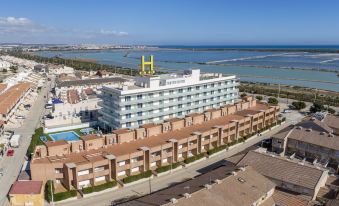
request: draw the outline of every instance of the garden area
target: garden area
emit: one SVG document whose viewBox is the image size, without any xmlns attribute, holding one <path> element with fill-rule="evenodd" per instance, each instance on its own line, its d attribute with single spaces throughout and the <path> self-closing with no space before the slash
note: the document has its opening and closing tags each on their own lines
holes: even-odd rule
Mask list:
<svg viewBox="0 0 339 206">
<path fill-rule="evenodd" d="M 124 179 L 123 177 L 123 183 L 125 183 L 125 184 L 133 182 L 144 178 L 148 178 L 152 176 L 152 172 L 153 171 L 149 170 L 148 171 L 135 175 L 125 177 Z"/>
<path fill-rule="evenodd" d="M 49 202 L 53 201 L 52 200 L 52 198 L 54 202 L 55 202 L 71 198 L 77 196 L 77 194 L 76 190 L 72 190 L 58 193 L 53 193 L 52 195 L 52 187 L 54 192 L 55 190 L 53 181 L 50 180 L 46 182 L 45 188 L 45 199 Z"/>
<path fill-rule="evenodd" d="M 155 170 L 157 173 L 162 173 L 170 170 L 173 169 L 178 168 L 176 167 L 180 166 L 180 163 L 176 162 L 178 163 L 173 163 L 165 166 L 159 167 Z"/>
<path fill-rule="evenodd" d="M 116 181 L 112 180 L 114 181 L 107 182 L 99 185 L 95 185 L 90 187 L 83 188 L 82 191 L 85 194 L 89 194 L 94 192 L 98 192 L 111 188 L 115 187 L 117 185 Z"/>
</svg>

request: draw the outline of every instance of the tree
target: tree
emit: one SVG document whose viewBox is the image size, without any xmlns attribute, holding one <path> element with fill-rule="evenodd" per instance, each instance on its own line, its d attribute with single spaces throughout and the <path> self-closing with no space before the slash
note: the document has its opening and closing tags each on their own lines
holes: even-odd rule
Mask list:
<svg viewBox="0 0 339 206">
<path fill-rule="evenodd" d="M 332 108 L 328 107 L 327 110 L 329 113 L 334 114 L 335 114 L 336 111 Z"/>
<path fill-rule="evenodd" d="M 305 102 L 299 101 L 295 101 L 297 102 L 292 102 L 292 107 L 293 105 L 294 109 L 299 110 L 306 108 L 306 106 Z"/>
<path fill-rule="evenodd" d="M 278 104 L 278 100 L 276 98 L 272 97 L 271 97 L 268 99 L 268 103 L 273 105 L 277 105 Z"/>
<path fill-rule="evenodd" d="M 314 102 L 312 106 L 310 108 L 310 112 L 313 113 L 324 111 L 325 109 L 324 105 L 319 102 Z"/>
<path fill-rule="evenodd" d="M 239 96 L 242 98 L 246 97 L 248 95 L 245 93 L 243 93 Z"/>
<path fill-rule="evenodd" d="M 260 101 L 264 99 L 263 98 L 262 96 L 256 96 L 256 99 Z"/>
</svg>

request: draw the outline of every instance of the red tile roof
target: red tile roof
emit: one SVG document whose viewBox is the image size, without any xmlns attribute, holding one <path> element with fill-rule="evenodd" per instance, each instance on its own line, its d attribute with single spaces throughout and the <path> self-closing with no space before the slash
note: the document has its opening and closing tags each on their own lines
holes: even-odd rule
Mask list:
<svg viewBox="0 0 339 206">
<path fill-rule="evenodd" d="M 40 194 L 42 189 L 43 183 L 42 181 L 16 181 L 12 186 L 10 191 L 9 194 Z"/>
</svg>

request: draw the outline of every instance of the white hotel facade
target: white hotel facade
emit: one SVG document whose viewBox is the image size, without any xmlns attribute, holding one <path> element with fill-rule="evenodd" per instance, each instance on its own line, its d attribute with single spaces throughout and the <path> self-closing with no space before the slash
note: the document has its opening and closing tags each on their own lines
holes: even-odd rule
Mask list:
<svg viewBox="0 0 339 206">
<path fill-rule="evenodd" d="M 134 86 L 123 86 L 120 88 L 105 86 L 102 89 L 103 101 L 99 104 L 103 108 L 99 111 L 102 115 L 99 119 L 101 127 L 109 130 L 121 128 L 136 128 L 143 124 L 152 123 L 160 123 L 167 119 L 178 117 L 183 117 L 188 114 L 202 112 L 207 109 L 216 108 L 228 104 L 233 104 L 238 97 L 238 81 L 235 75 L 229 75 L 225 76 L 219 73 L 201 74 L 199 69 L 193 69 L 182 74 L 148 75 L 136 77 Z"/>
</svg>

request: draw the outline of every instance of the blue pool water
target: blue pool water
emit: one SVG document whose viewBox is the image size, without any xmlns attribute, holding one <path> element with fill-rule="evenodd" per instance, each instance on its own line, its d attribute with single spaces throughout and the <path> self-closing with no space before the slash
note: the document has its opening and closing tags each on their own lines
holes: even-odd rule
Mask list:
<svg viewBox="0 0 339 206">
<path fill-rule="evenodd" d="M 49 136 L 55 141 L 59 140 L 63 140 L 70 141 L 79 140 L 79 136 L 74 132 L 72 131 L 68 131 L 70 132 L 65 132 L 50 134 Z"/>
</svg>

